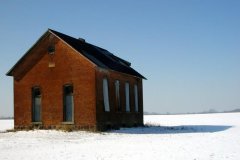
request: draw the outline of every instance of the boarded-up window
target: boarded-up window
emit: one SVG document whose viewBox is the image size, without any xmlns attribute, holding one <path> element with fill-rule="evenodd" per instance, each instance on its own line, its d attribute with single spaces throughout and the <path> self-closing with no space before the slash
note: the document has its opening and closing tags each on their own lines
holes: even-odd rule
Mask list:
<svg viewBox="0 0 240 160">
<path fill-rule="evenodd" d="M 139 111 L 138 104 L 138 88 L 136 84 L 134 86 L 134 93 L 135 107 L 135 111 L 138 112 Z"/>
<path fill-rule="evenodd" d="M 107 78 L 104 78 L 103 81 L 103 93 L 104 107 L 104 111 L 109 112 L 110 110 L 109 101 L 108 86 L 108 82 Z"/>
<path fill-rule="evenodd" d="M 127 81 L 125 84 L 125 98 L 126 102 L 125 100 L 126 104 L 126 112 L 130 112 L 130 99 L 129 88 L 129 84 Z"/>
<path fill-rule="evenodd" d="M 36 87 L 32 89 L 32 121 L 35 122 L 40 122 L 41 120 L 41 92 L 39 88 Z"/>
<path fill-rule="evenodd" d="M 120 97 L 120 84 L 119 80 L 116 80 L 115 83 L 115 95 L 116 101 L 117 111 L 121 111 Z"/>
<path fill-rule="evenodd" d="M 63 89 L 64 94 L 63 101 L 64 104 L 63 109 L 64 109 L 63 111 L 64 115 L 63 113 L 63 118 L 64 122 L 73 122 L 73 111 L 74 107 L 73 92 L 73 86 L 71 85 L 65 85 Z"/>
</svg>

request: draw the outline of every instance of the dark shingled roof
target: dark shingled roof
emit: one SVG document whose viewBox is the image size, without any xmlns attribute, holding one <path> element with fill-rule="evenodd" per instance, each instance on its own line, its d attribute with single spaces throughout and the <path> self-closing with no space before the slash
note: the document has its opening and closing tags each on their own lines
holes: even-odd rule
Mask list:
<svg viewBox="0 0 240 160">
<path fill-rule="evenodd" d="M 86 57 L 98 66 L 102 68 L 110 69 L 113 70 L 128 74 L 145 79 L 147 79 L 146 78 L 136 71 L 130 67 L 131 63 L 116 56 L 108 51 L 104 49 L 86 42 L 82 40 L 77 39 L 51 29 L 49 29 L 49 30 L 60 38 L 76 50 L 83 54 Z"/>
<path fill-rule="evenodd" d="M 55 35 L 64 41 L 69 45 L 87 58 L 91 61 L 98 66 L 102 68 L 109 69 L 120 72 L 132 75 L 141 78 L 146 79 L 146 78 L 136 71 L 130 67 L 131 63 L 116 56 L 108 51 L 104 49 L 86 42 L 82 39 L 77 39 L 59 32 L 55 31 L 51 29 L 48 29 L 48 30 L 40 39 L 45 35 L 48 33 L 51 33 Z M 29 51 L 13 66 L 13 68 L 6 74 L 10 76 L 11 76 L 14 69 L 18 64 L 22 61 Z"/>
</svg>

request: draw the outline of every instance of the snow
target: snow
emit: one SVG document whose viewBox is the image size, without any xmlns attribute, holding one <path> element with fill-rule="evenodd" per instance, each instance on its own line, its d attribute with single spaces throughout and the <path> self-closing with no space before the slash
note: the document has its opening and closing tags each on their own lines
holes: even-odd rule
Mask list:
<svg viewBox="0 0 240 160">
<path fill-rule="evenodd" d="M 6 131 L 8 129 L 12 129 L 14 125 L 14 124 L 13 120 L 9 119 L 11 120 L 7 119 L 1 120 L 0 118 L 0 133 Z"/>
<path fill-rule="evenodd" d="M 204 114 L 182 115 L 150 115 L 144 116 L 145 124 L 149 127 L 129 128 L 100 133 L 94 133 L 82 131 L 70 132 L 65 132 L 53 130 L 37 130 L 31 131 L 3 132 L 13 127 L 13 120 L 0 120 L 0 160 L 8 159 L 12 160 L 19 159 L 23 160 L 34 159 L 44 160 L 47 159 L 56 159 L 60 160 L 65 159 L 72 160 L 79 159 L 83 160 L 87 159 L 106 160 L 120 160 L 131 159 L 136 160 L 141 159 L 145 160 L 151 159 L 176 160 L 220 160 L 224 159 L 233 160 L 240 160 L 240 113 L 226 113 L 222 114 Z"/>
</svg>

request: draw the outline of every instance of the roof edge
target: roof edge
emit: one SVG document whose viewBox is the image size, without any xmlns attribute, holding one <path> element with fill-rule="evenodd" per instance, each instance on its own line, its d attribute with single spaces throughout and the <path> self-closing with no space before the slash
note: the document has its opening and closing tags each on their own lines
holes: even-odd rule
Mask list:
<svg viewBox="0 0 240 160">
<path fill-rule="evenodd" d="M 78 53 L 82 56 L 94 66 L 94 67 L 98 65 L 96 64 L 90 60 L 80 52 L 73 47 L 60 37 L 55 33 L 53 32 L 56 32 L 61 33 L 59 32 L 48 28 L 48 31 L 62 41 L 68 46 L 74 50 L 74 51 Z M 61 34 L 63 34 L 62 32 Z M 67 34 L 66 36 L 68 36 Z M 70 35 L 69 37 L 71 37 Z M 72 38 L 74 38 L 73 36 Z"/>
<path fill-rule="evenodd" d="M 57 38 L 63 42 L 72 49 L 76 52 L 83 57 L 93 65 L 93 67 L 100 67 L 97 64 L 92 61 L 82 53 L 76 49 L 67 42 L 62 38 L 59 35 L 58 37 L 58 33 L 65 35 L 65 34 L 59 32 L 48 28 L 47 31 L 44 32 L 41 37 L 37 39 L 37 40 L 25 53 L 15 64 L 6 74 L 6 76 L 13 76 L 15 68 L 19 66 L 21 63 L 32 50 L 39 42 L 45 38 L 50 34 L 54 35 Z M 129 75 L 143 79 L 148 80 L 145 77 L 132 68 L 130 67 L 131 63 L 117 56 L 113 55 L 114 56 L 122 61 L 123 64 L 124 62 L 127 66 L 125 67 L 128 67 L 135 71 L 136 72 L 138 76 L 134 75 L 135 74 L 126 73 L 112 69 L 110 69 L 121 73 Z M 98 48 L 102 49 L 102 48 L 93 45 L 94 47 L 98 47 Z M 69 36 L 70 37 L 76 39 L 76 38 Z M 110 53 L 109 50 L 108 52 Z M 66 36 L 68 36 L 67 34 Z M 92 45 L 91 43 L 90 45 Z M 103 50 L 105 50 L 104 48 Z"/>
<path fill-rule="evenodd" d="M 13 74 L 12 73 L 16 66 L 20 64 L 21 62 L 27 55 L 36 45 L 40 40 L 42 40 L 43 37 L 47 35 L 47 33 L 51 33 L 49 32 L 50 30 L 49 28 L 48 30 L 43 33 L 45 34 L 41 34 L 43 35 L 39 38 L 38 39 L 25 53 L 14 65 L 5 75 L 8 76 L 13 76 Z"/>
</svg>

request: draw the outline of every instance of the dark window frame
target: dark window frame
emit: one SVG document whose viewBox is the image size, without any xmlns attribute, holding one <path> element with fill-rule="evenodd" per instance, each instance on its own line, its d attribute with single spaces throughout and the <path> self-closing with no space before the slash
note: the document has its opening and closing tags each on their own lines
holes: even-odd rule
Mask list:
<svg viewBox="0 0 240 160">
<path fill-rule="evenodd" d="M 134 112 L 139 113 L 139 90 L 138 83 L 135 83 L 133 88 L 134 96 Z M 136 90 L 135 88 L 136 86 Z M 137 102 L 136 100 L 137 98 Z"/>
<path fill-rule="evenodd" d="M 31 88 L 32 100 L 32 105 L 31 109 L 32 113 L 32 122 L 41 122 L 42 120 L 42 91 L 41 87 L 37 86 L 35 86 Z M 35 112 L 36 107 L 35 100 L 36 96 L 40 97 L 40 101 L 41 99 L 40 103 L 39 114 L 40 114 L 39 116 L 39 120 L 36 120 L 36 116 L 35 118 L 36 112 L 35 114 L 36 110 Z M 38 92 L 40 93 L 37 93 Z"/>
<path fill-rule="evenodd" d="M 74 122 L 74 89 L 73 84 L 67 84 L 63 85 L 63 122 L 70 122 L 70 123 Z M 71 116 L 71 121 L 69 120 L 67 120 L 66 111 L 66 107 L 67 109 L 66 104 L 66 96 L 69 94 L 72 96 L 72 107 L 71 105 L 72 109 L 71 107 L 72 111 Z M 69 86 L 70 88 L 71 86 L 70 91 L 68 91 L 69 93 L 66 93 L 66 89 L 70 90 L 69 89 Z"/>
<path fill-rule="evenodd" d="M 126 81 L 124 86 L 125 92 L 124 91 L 125 95 L 125 111 L 128 113 L 132 112 L 131 111 L 131 85 L 129 81 Z M 127 101 L 126 88 L 126 84 L 128 84 L 128 92 L 129 90 L 128 95 L 129 102 L 128 103 L 129 107 L 129 111 L 127 111 Z"/>
<path fill-rule="evenodd" d="M 102 79 L 102 90 L 103 104 L 103 111 L 108 113 L 109 112 L 111 111 L 110 103 L 110 99 L 109 95 L 110 91 L 109 78 L 106 76 L 105 75 Z M 109 109 L 110 110 L 106 110 L 107 106 L 105 106 L 104 90 L 104 89 L 104 80 L 108 81 L 107 82 L 107 93 L 108 99 L 107 97 L 108 101 L 108 103 L 107 101 Z"/>
<path fill-rule="evenodd" d="M 121 94 L 120 90 L 122 90 L 120 88 L 121 84 L 120 80 L 116 79 L 114 82 L 115 94 L 115 98 L 116 110 L 117 112 L 121 112 L 122 111 L 121 100 Z M 118 88 L 118 93 L 117 91 Z"/>
</svg>

